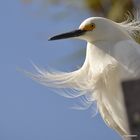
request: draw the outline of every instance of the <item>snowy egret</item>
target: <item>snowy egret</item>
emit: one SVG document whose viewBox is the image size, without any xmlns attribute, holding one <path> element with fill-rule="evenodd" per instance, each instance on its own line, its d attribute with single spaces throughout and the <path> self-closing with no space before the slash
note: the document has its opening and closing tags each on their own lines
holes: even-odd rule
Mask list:
<svg viewBox="0 0 140 140">
<path fill-rule="evenodd" d="M 73 72 L 59 72 L 42 70 L 37 67 L 38 73 L 32 75 L 34 79 L 45 85 L 50 87 L 59 88 L 63 89 L 67 97 L 77 97 L 84 96 L 86 100 L 85 99 L 85 103 L 88 107 L 95 101 L 96 101 L 98 109 L 103 119 L 107 125 L 117 131 L 121 136 L 125 136 L 130 134 L 128 126 L 126 113 L 124 104 L 123 95 L 121 88 L 121 81 L 126 79 L 133 78 L 138 78 L 140 75 L 140 45 L 135 42 L 134 38 L 140 30 L 140 21 L 136 20 L 128 20 L 122 23 L 117 23 L 105 18 L 99 17 L 91 17 L 82 22 L 81 26 L 76 30 L 71 32 L 65 33 L 49 38 L 49 40 L 54 40 L 70 38 L 76 38 L 81 39 L 87 41 L 87 48 L 85 62 L 81 68 Z"/>
</svg>

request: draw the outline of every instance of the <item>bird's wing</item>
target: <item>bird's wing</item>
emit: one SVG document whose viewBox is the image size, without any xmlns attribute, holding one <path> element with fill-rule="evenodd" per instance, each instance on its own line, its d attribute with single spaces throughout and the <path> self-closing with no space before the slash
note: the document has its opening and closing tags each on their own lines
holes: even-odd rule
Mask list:
<svg viewBox="0 0 140 140">
<path fill-rule="evenodd" d="M 140 77 L 140 45 L 134 41 L 132 40 L 124 40 L 126 41 L 121 41 L 114 46 L 113 49 L 112 54 L 111 54 L 122 66 L 125 70 L 126 73 L 127 71 L 127 76 L 124 78 L 136 78 Z"/>
</svg>

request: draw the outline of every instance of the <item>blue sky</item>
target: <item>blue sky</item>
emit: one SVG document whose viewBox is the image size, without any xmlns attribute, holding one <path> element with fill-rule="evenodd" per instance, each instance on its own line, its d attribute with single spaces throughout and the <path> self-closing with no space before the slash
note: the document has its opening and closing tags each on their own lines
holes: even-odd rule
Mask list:
<svg viewBox="0 0 140 140">
<path fill-rule="evenodd" d="M 75 59 L 73 54 L 78 52 L 78 50 L 82 49 L 84 50 L 86 46 L 85 42 L 77 40 L 67 40 L 50 42 L 46 41 L 49 36 L 62 32 L 68 31 L 77 27 L 85 18 L 89 17 L 89 13 L 84 10 L 76 9 L 76 13 L 74 9 L 70 9 L 64 5 L 52 5 L 42 12 L 37 5 L 23 5 L 20 1 L 14 0 L 4 1 L 0 1 L 0 62 L 1 66 L 0 71 L 0 140 L 88 140 L 96 140 L 107 139 L 120 140 L 121 138 L 112 130 L 107 127 L 99 115 L 92 118 L 91 110 L 79 111 L 70 109 L 78 100 L 67 99 L 58 95 L 47 88 L 35 82 L 21 72 L 17 69 L 24 69 L 30 71 L 34 71 L 31 61 L 40 66 L 46 68 L 51 65 L 54 69 L 65 70 L 73 70 L 82 65 L 84 58 L 84 54 L 79 59 Z M 62 14 L 64 12 L 68 15 Z"/>
</svg>

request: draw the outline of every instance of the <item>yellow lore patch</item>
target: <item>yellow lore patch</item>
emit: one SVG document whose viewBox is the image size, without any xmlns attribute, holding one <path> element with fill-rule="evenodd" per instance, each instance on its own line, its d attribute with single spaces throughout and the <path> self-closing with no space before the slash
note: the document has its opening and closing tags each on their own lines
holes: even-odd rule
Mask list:
<svg viewBox="0 0 140 140">
<path fill-rule="evenodd" d="M 82 30 L 91 31 L 95 28 L 95 24 L 93 23 L 91 24 L 85 25 L 82 29 Z"/>
</svg>

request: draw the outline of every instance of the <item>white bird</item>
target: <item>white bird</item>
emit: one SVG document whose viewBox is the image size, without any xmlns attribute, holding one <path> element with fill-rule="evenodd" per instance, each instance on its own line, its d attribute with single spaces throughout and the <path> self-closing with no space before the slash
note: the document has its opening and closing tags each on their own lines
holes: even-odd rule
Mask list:
<svg viewBox="0 0 140 140">
<path fill-rule="evenodd" d="M 140 31 L 140 21 L 136 20 L 126 21 L 122 23 L 117 23 L 105 18 L 99 17 L 91 17 L 82 22 L 78 30 L 58 35 L 51 38 L 48 40 L 53 40 L 69 38 L 71 37 L 81 39 L 87 41 L 87 48 L 85 61 L 82 67 L 75 71 L 67 73 L 68 72 L 59 72 L 42 70 L 37 67 L 38 73 L 32 75 L 32 79 L 33 78 L 41 83 L 50 87 L 63 89 L 67 96 L 72 98 L 82 96 L 84 96 L 86 100 L 85 103 L 87 106 L 91 105 L 95 101 L 96 101 L 98 109 L 103 119 L 107 125 L 115 130 L 122 136 L 130 135 L 127 121 L 126 112 L 124 104 L 123 94 L 121 88 L 121 81 L 126 79 L 133 78 L 138 78 L 140 75 L 140 45 L 136 43 L 133 38 L 137 36 L 137 32 Z"/>
</svg>

